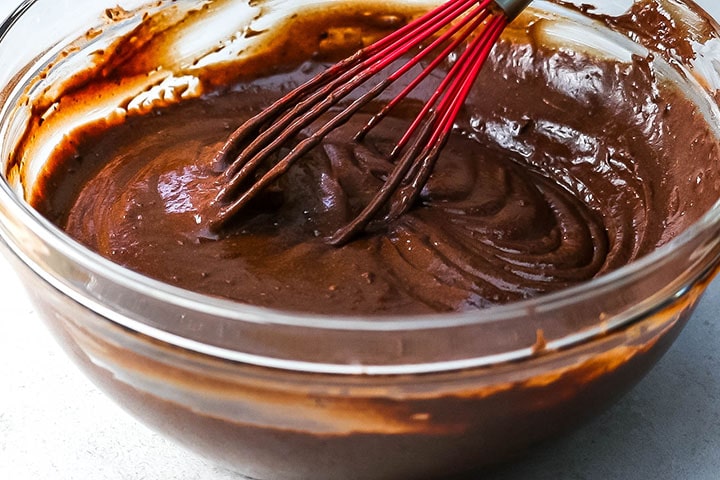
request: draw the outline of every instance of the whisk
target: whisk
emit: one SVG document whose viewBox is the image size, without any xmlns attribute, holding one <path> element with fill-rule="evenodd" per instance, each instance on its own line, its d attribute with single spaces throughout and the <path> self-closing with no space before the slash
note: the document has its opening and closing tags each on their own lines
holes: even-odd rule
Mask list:
<svg viewBox="0 0 720 480">
<path fill-rule="evenodd" d="M 354 219 L 334 233 L 327 241 L 333 245 L 345 244 L 365 229 L 371 221 L 389 222 L 403 214 L 415 204 L 453 127 L 455 119 L 484 63 L 505 28 L 532 0 L 449 0 L 380 40 L 356 52 L 285 95 L 235 130 L 217 153 L 215 161 L 227 166 L 221 177 L 222 187 L 215 200 L 220 207 L 217 216 L 210 221 L 211 230 L 218 231 L 236 216 L 261 192 L 275 181 L 333 130 L 345 123 L 359 110 L 375 99 L 390 86 L 423 62 L 419 72 L 358 131 L 353 140 L 360 141 L 396 106 L 443 62 L 455 56 L 451 66 L 389 155 L 394 167 L 384 180 L 384 184 Z M 334 107 L 352 92 L 372 81 L 376 82 L 357 98 L 336 112 L 313 133 L 290 148 L 288 144 L 298 133 Z M 387 68 L 410 51 L 412 57 L 389 73 Z M 393 206 L 379 220 L 375 218 L 394 197 Z M 256 173 L 267 161 L 271 164 L 262 176 Z"/>
</svg>

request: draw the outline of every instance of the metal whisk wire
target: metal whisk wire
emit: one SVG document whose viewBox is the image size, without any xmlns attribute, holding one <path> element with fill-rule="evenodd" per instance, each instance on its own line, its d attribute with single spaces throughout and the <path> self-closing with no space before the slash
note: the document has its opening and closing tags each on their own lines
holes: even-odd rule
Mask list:
<svg viewBox="0 0 720 480">
<path fill-rule="evenodd" d="M 217 154 L 214 160 L 228 165 L 221 179 L 224 185 L 215 199 L 222 204 L 217 216 L 211 220 L 210 228 L 217 231 L 230 221 L 257 195 L 284 174 L 299 159 L 323 140 L 331 131 L 345 123 L 357 112 L 431 55 L 435 55 L 355 136 L 354 141 L 360 141 L 394 108 L 404 99 L 463 43 L 468 43 L 394 148 L 389 159 L 395 162 L 394 168 L 378 192 L 354 219 L 328 239 L 329 244 L 342 245 L 366 228 L 394 195 L 398 200 L 381 221 L 389 222 L 401 215 L 413 206 L 428 179 L 454 125 L 454 121 L 492 48 L 509 21 L 528 4 L 531 0 L 450 0 L 421 17 L 331 67 L 278 100 L 235 130 Z M 257 180 L 249 182 L 260 165 L 288 146 L 287 142 L 354 91 L 420 45 L 426 45 L 393 72 L 381 77 L 374 86 L 336 113 L 313 133 L 298 143 Z"/>
</svg>

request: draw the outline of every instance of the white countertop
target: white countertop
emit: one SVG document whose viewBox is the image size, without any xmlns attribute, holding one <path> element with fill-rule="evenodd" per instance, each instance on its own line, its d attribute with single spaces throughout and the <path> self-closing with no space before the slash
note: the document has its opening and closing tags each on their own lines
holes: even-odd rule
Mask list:
<svg viewBox="0 0 720 480">
<path fill-rule="evenodd" d="M 122 480 L 145 479 L 184 480 L 237 480 L 241 477 L 217 468 L 180 448 L 136 422 L 94 387 L 65 356 L 44 327 L 4 258 L 0 257 L 0 458 L 0 480 Z M 711 285 L 688 326 L 671 350 L 641 383 L 608 412 L 577 432 L 533 450 L 522 460 L 499 469 L 490 475 L 490 479 L 560 479 L 597 480 L 634 478 L 706 480 L 720 480 L 720 282 L 719 278 Z M 720 6 L 716 0 L 696 0 L 719 18 Z M 18 0 L 0 0 L 0 17 L 6 16 Z"/>
</svg>

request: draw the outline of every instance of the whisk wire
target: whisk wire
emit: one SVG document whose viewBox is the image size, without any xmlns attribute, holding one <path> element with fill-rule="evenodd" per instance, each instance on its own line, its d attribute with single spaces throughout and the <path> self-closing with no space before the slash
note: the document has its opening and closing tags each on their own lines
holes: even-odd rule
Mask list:
<svg viewBox="0 0 720 480">
<path fill-rule="evenodd" d="M 294 135 L 321 115 L 356 88 L 356 82 L 363 82 L 408 50 L 415 40 L 402 37 L 403 45 L 392 42 L 387 46 L 391 54 L 386 55 L 386 49 L 380 49 L 377 54 L 383 61 L 376 61 L 375 56 L 358 65 L 299 103 L 275 122 L 243 151 L 226 173 L 230 178 L 220 195 L 221 200 L 236 192 L 263 161 L 284 143 L 281 132 L 289 132 Z M 473 13 L 478 15 L 476 19 L 469 15 L 402 66 L 327 122 L 313 134 L 300 142 L 281 160 L 222 211 L 223 215 L 233 215 L 240 210 L 261 191 L 285 173 L 294 162 L 317 145 L 328 133 L 344 123 L 355 113 L 370 101 L 378 96 L 392 83 L 399 79 L 428 55 L 450 39 L 454 39 L 406 88 L 387 105 L 391 108 L 396 105 L 425 78 L 487 18 L 488 13 L 476 5 Z M 416 122 L 409 129 L 392 153 L 391 157 L 404 146 L 417 128 Z M 356 76 L 354 81 L 346 82 L 346 78 L 356 74 L 356 70 L 362 71 L 364 75 Z M 464 33 L 455 37 L 456 32 L 469 24 Z M 423 111 L 417 120 L 427 113 Z M 374 68 L 365 68 L 367 63 Z M 434 32 L 423 32 L 429 36 Z M 373 126 L 369 124 L 366 131 Z"/>
<path fill-rule="evenodd" d="M 489 15 L 488 10 L 482 10 L 480 6 L 476 6 L 476 9 L 464 17 L 464 21 L 459 22 L 424 49 L 394 74 L 389 76 L 394 80 L 405 74 L 413 67 L 420 63 L 422 59 L 441 45 L 448 43 L 441 53 L 436 56 L 424 69 L 405 86 L 401 92 L 390 101 L 376 114 L 370 120 L 356 136 L 356 140 L 362 140 L 369 132 L 376 125 L 411 92 L 424 80 L 464 41 L 482 24 Z M 391 154 L 391 158 L 395 157 L 397 152 L 402 149 L 409 135 L 405 135 L 405 137 L 399 141 L 395 151 Z M 407 131 L 411 133 L 413 125 Z M 448 44 L 449 39 L 454 40 Z M 461 31 L 461 34 L 456 34 Z"/>
<path fill-rule="evenodd" d="M 281 113 L 286 112 L 283 118 L 293 119 L 317 98 L 327 98 L 328 93 L 338 86 L 346 83 L 359 72 L 365 72 L 357 81 L 372 76 L 403 55 L 417 43 L 407 42 L 408 38 L 414 38 L 416 42 L 429 37 L 445 26 L 449 20 L 476 4 L 477 0 L 452 0 L 403 27 L 330 67 L 322 73 L 289 92 L 260 113 L 246 122 L 230 136 L 215 158 L 216 162 L 222 162 L 235 155 L 245 139 L 266 124 L 271 124 L 276 127 L 272 132 L 281 131 L 287 126 L 287 122 L 274 121 Z M 233 177 L 244 164 L 242 160 L 252 156 L 257 150 L 258 144 L 250 144 L 242 152 L 240 158 L 230 164 L 225 173 L 225 178 Z M 295 105 L 292 111 L 288 113 L 288 105 Z M 483 0 L 483 5 L 494 0 Z M 268 135 L 261 140 L 274 137 Z M 227 194 L 232 193 L 232 189 L 228 189 Z"/>
<path fill-rule="evenodd" d="M 320 99 L 324 100 L 323 105 L 330 106 L 337 101 L 343 92 L 336 91 L 340 86 L 359 83 L 371 77 L 399 58 L 420 41 L 436 33 L 451 19 L 464 9 L 475 4 L 476 0 L 463 0 L 443 5 L 441 14 L 437 15 L 425 14 L 417 24 L 413 22 L 368 47 L 284 96 L 234 134 L 217 156 L 225 159 L 245 137 L 263 125 L 272 121 L 271 130 L 265 135 L 246 147 L 239 158 L 231 164 L 225 174 L 226 178 L 232 177 L 262 146 L 262 142 L 274 137 L 275 133 L 285 130 L 291 120 L 295 119 Z M 304 117 L 300 128 L 324 112 L 321 106 L 312 117 Z M 416 59 L 400 73 L 405 72 L 420 59 Z M 278 108 L 286 113 L 279 119 L 274 120 L 280 113 Z M 227 188 L 227 194 L 233 193 L 233 188 Z M 288 111 L 288 105 L 295 105 L 292 110 Z"/>
<path fill-rule="evenodd" d="M 382 187 L 360 213 L 349 223 L 337 231 L 329 240 L 330 244 L 341 245 L 364 229 L 396 192 L 400 197 L 383 220 L 387 222 L 403 214 L 412 207 L 430 175 L 442 149 L 454 125 L 454 121 L 468 94 L 485 60 L 506 24 L 505 18 L 499 15 L 487 26 L 486 35 L 479 35 L 472 44 L 459 58 L 433 94 L 433 98 L 425 105 L 426 115 L 420 114 L 415 120 L 423 125 L 410 148 L 400 159 Z M 437 98 L 442 97 L 436 109 L 431 110 L 428 106 L 437 103 Z M 397 192 L 404 182 L 406 187 Z"/>
<path fill-rule="evenodd" d="M 459 68 L 467 59 L 467 55 L 468 49 L 451 68 L 448 73 L 429 99 L 408 129 L 405 134 L 398 142 L 392 156 L 396 155 L 409 141 L 420 124 L 426 116 L 436 105 L 443 92 L 446 91 L 450 79 L 455 77 Z M 470 27 L 463 36 L 458 36 L 459 42 L 454 42 L 447 47 L 456 47 L 463 41 L 475 30 L 479 28 L 488 16 L 488 12 L 483 12 Z M 455 49 L 453 48 L 448 52 L 442 52 L 446 55 L 438 56 L 429 67 L 435 68 Z M 459 80 L 459 78 L 454 79 Z"/>
<path fill-rule="evenodd" d="M 328 239 L 329 243 L 337 245 L 345 243 L 368 226 L 390 199 L 396 197 L 380 221 L 387 222 L 406 212 L 417 200 L 454 125 L 454 121 L 493 46 L 510 19 L 495 0 L 449 0 L 442 5 L 326 70 L 287 94 L 234 131 L 216 155 L 215 162 L 228 165 L 223 176 L 224 185 L 214 201 L 225 203 L 215 218 L 210 221 L 210 228 L 216 231 L 232 218 L 263 190 L 288 171 L 291 166 L 324 138 L 397 81 L 418 67 L 430 55 L 434 55 L 366 124 L 354 137 L 359 141 L 365 136 L 464 43 L 468 43 L 392 150 L 390 158 L 395 164 L 380 189 L 355 218 Z M 421 45 L 420 49 L 411 58 L 384 75 L 373 86 L 335 113 L 312 133 L 287 150 L 287 143 L 357 89 Z M 263 162 L 275 155 L 280 156 L 262 176 L 252 182 L 252 177 Z M 527 5 L 530 0 L 507 0 L 508 4 L 520 3 Z"/>
</svg>

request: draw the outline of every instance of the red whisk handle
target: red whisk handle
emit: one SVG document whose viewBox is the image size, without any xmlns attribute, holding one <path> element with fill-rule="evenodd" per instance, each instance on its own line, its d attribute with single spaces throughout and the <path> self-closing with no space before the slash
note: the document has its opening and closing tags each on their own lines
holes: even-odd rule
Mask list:
<svg viewBox="0 0 720 480">
<path fill-rule="evenodd" d="M 511 20 L 518 16 L 522 10 L 526 8 L 530 4 L 532 0 L 495 0 L 495 2 L 500 9 L 502 9 L 508 19 Z"/>
</svg>

